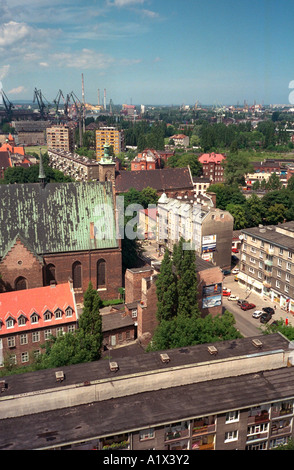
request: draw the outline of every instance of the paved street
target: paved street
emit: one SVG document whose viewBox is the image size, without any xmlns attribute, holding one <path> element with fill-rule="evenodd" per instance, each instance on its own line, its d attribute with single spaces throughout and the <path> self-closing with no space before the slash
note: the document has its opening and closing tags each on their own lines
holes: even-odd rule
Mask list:
<svg viewBox="0 0 294 470">
<path fill-rule="evenodd" d="M 250 336 L 254 334 L 260 334 L 261 329 L 265 327 L 260 323 L 259 319 L 252 318 L 252 313 L 256 310 L 260 310 L 264 307 L 276 307 L 275 313 L 269 323 L 273 321 L 283 319 L 285 322 L 287 317 L 289 324 L 294 325 L 294 320 L 291 314 L 288 313 L 281 309 L 278 305 L 264 297 L 258 295 L 257 293 L 247 290 L 241 286 L 234 280 L 235 276 L 233 275 L 229 275 L 224 278 L 223 285 L 224 286 L 231 289 L 232 294 L 236 295 L 240 299 L 245 300 L 256 305 L 256 309 L 245 311 L 241 310 L 236 301 L 229 301 L 227 297 L 223 297 L 223 306 L 234 314 L 236 321 L 236 326 L 244 336 Z"/>
</svg>

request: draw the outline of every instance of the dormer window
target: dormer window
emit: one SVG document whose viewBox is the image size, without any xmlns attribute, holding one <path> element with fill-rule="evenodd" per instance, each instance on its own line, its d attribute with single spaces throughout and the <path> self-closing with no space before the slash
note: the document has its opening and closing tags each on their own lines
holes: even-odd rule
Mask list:
<svg viewBox="0 0 294 470">
<path fill-rule="evenodd" d="M 31 316 L 31 324 L 33 324 L 38 323 L 39 317 L 37 313 L 33 313 Z"/>
<path fill-rule="evenodd" d="M 52 318 L 52 314 L 48 309 L 44 314 L 44 321 L 50 321 Z"/>
<path fill-rule="evenodd" d="M 24 315 L 20 315 L 18 319 L 18 326 L 22 326 L 26 325 L 27 318 Z"/>
<path fill-rule="evenodd" d="M 9 317 L 6 321 L 6 327 L 7 329 L 15 327 L 14 326 L 14 319 L 11 317 Z"/>
<path fill-rule="evenodd" d="M 56 309 L 54 313 L 55 317 L 55 319 L 61 319 L 62 317 L 62 310 L 60 309 Z"/>
<path fill-rule="evenodd" d="M 66 317 L 71 317 L 73 314 L 73 309 L 69 306 L 68 306 L 65 311 L 66 313 Z"/>
</svg>

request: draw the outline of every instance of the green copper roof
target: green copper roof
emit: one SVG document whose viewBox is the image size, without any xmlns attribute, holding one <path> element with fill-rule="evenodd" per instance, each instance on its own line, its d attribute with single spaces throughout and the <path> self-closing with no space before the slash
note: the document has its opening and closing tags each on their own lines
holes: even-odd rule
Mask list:
<svg viewBox="0 0 294 470">
<path fill-rule="evenodd" d="M 19 234 L 36 254 L 56 253 L 97 249 L 113 248 L 117 247 L 114 207 L 112 186 L 110 182 L 100 183 L 96 182 L 82 183 L 51 183 L 44 186 L 40 184 L 22 184 L 0 185 L 0 258 L 6 253 L 7 249 Z"/>
</svg>

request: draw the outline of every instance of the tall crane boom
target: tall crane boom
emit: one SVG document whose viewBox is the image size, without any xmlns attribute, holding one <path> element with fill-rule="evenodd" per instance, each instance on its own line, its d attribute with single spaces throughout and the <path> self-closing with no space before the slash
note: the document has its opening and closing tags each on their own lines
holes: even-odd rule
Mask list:
<svg viewBox="0 0 294 470">
<path fill-rule="evenodd" d="M 4 105 L 5 110 L 7 119 L 10 121 L 12 117 L 12 109 L 14 109 L 14 106 L 9 100 L 3 89 L 1 89 L 2 100 Z"/>
<path fill-rule="evenodd" d="M 49 104 L 45 97 L 42 94 L 41 90 L 38 90 L 36 87 L 34 90 L 34 94 L 33 103 L 37 102 L 39 109 L 41 117 L 41 118 L 45 118 L 47 114 L 49 106 Z M 43 98 L 47 101 L 47 106 L 44 102 Z"/>
</svg>

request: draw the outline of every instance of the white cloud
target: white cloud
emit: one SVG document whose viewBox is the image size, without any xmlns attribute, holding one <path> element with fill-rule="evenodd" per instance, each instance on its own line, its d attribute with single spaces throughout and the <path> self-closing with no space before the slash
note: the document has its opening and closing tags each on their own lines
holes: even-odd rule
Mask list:
<svg viewBox="0 0 294 470">
<path fill-rule="evenodd" d="M 6 64 L 8 65 L 1 66 L 0 69 L 0 79 L 4 79 L 7 75 L 8 74 L 10 69 L 10 65 Z"/>
<path fill-rule="evenodd" d="M 111 57 L 97 52 L 89 49 L 84 49 L 80 52 L 70 53 L 59 53 L 53 54 L 49 57 L 54 60 L 57 66 L 62 66 L 75 68 L 90 69 L 105 69 L 112 65 L 115 60 Z"/>
<path fill-rule="evenodd" d="M 15 43 L 22 40 L 29 35 L 30 31 L 30 27 L 23 23 L 18 23 L 14 21 L 10 21 L 10 22 L 2 24 L 0 27 L 0 47 L 5 47 L 10 46 Z"/>
<path fill-rule="evenodd" d="M 23 86 L 19 86 L 17 87 L 12 89 L 7 93 L 10 94 L 19 94 L 25 91 L 25 87 Z"/>
<path fill-rule="evenodd" d="M 145 0 L 115 0 L 112 2 L 108 2 L 109 5 L 117 6 L 119 7 L 123 7 L 133 5 L 143 4 Z"/>
<path fill-rule="evenodd" d="M 49 67 L 49 64 L 46 62 L 40 62 L 39 65 L 43 67 Z"/>
</svg>

